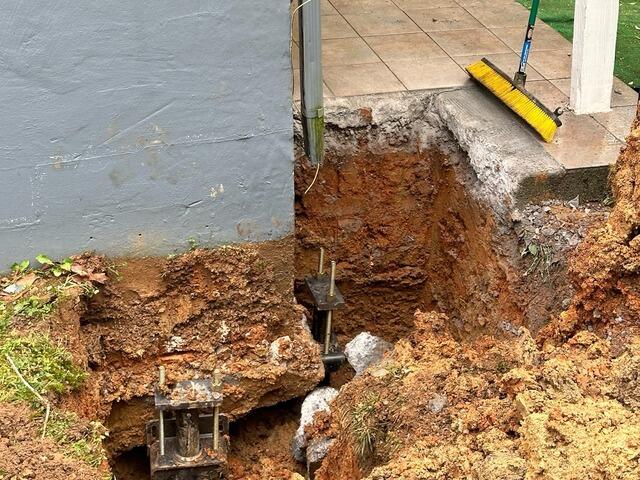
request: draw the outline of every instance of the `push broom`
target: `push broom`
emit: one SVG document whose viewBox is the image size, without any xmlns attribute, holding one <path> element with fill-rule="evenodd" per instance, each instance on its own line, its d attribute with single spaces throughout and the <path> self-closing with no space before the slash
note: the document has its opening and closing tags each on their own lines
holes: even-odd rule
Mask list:
<svg viewBox="0 0 640 480">
<path fill-rule="evenodd" d="M 533 0 L 529 20 L 518 69 L 513 80 L 506 74 L 485 58 L 467 67 L 467 71 L 473 78 L 490 91 L 500 100 L 538 132 L 547 143 L 552 141 L 558 128 L 562 125 L 556 113 L 552 112 L 547 108 L 531 94 L 525 90 L 527 64 L 532 42 L 533 36 L 540 0 Z"/>
</svg>

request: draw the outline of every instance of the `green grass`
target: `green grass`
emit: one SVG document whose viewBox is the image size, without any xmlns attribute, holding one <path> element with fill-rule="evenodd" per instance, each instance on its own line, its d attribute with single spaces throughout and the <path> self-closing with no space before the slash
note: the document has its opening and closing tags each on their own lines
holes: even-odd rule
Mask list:
<svg viewBox="0 0 640 480">
<path fill-rule="evenodd" d="M 60 347 L 53 345 L 49 338 L 38 334 L 33 334 L 25 336 L 16 336 L 8 335 L 0 341 L 0 401 L 24 400 L 38 406 L 38 401 L 17 376 L 6 360 L 5 355 L 9 356 L 30 385 L 40 394 L 45 395 L 49 392 L 54 392 L 59 394 L 66 393 L 79 387 L 85 378 L 86 373 L 74 364 L 68 351 Z"/>
<path fill-rule="evenodd" d="M 626 83 L 633 87 L 640 87 L 640 0 L 620 0 L 620 14 L 616 52 L 615 75 Z M 575 0 L 541 0 L 539 17 L 566 38 L 572 41 L 573 31 L 573 21 Z M 527 8 L 531 7 L 531 0 L 516 0 Z M 534 36 L 534 49 L 535 47 L 535 34 Z M 523 24 L 523 32 L 525 27 Z"/>
</svg>

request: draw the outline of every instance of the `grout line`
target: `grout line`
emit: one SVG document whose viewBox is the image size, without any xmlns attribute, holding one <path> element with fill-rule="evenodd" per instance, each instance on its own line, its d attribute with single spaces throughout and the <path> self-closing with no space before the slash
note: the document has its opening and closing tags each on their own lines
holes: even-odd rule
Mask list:
<svg viewBox="0 0 640 480">
<path fill-rule="evenodd" d="M 430 36 L 428 32 L 419 25 L 407 14 L 405 10 L 404 10 L 396 4 L 394 0 L 390 0 L 397 6 L 402 10 L 405 14 L 419 29 L 422 32 L 442 50 L 452 62 L 462 70 L 466 74 L 467 72 L 455 62 L 452 55 L 441 45 L 432 37 Z M 444 56 L 440 58 L 445 58 Z"/>
<path fill-rule="evenodd" d="M 382 64 L 387 68 L 398 81 L 406 91 L 410 91 L 407 87 L 392 69 L 387 65 L 373 48 L 369 44 L 366 40 L 364 36 L 359 33 L 354 27 L 346 18 L 339 9 L 335 8 L 349 26 L 355 31 L 358 36 L 379 59 Z M 391 2 L 395 5 L 395 3 Z"/>
</svg>

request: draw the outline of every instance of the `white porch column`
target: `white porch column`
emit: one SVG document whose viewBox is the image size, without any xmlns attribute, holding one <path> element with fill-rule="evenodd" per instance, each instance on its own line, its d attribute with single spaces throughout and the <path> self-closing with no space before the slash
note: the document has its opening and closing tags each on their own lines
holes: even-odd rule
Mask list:
<svg viewBox="0 0 640 480">
<path fill-rule="evenodd" d="M 575 8 L 570 105 L 577 114 L 583 114 L 610 111 L 611 107 L 611 99 L 619 9 L 619 0 L 576 0 Z"/>
</svg>

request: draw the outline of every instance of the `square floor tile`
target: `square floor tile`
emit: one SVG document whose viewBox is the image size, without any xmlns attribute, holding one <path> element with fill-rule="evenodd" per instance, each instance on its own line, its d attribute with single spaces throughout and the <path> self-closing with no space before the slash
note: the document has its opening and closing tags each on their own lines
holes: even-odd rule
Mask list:
<svg viewBox="0 0 640 480">
<path fill-rule="evenodd" d="M 407 15 L 426 32 L 450 30 L 479 29 L 484 26 L 479 22 L 462 7 L 454 7 L 452 8 L 437 8 L 413 10 L 406 10 Z"/>
<path fill-rule="evenodd" d="M 384 62 L 396 60 L 421 60 L 448 56 L 426 33 L 416 33 L 413 34 L 387 35 L 383 36 L 365 37 L 365 40 Z"/>
<path fill-rule="evenodd" d="M 330 2 L 329 0 L 322 0 L 321 5 L 321 14 L 324 15 L 331 15 L 340 14 Z"/>
<path fill-rule="evenodd" d="M 324 76 L 325 82 L 331 90 L 337 96 L 351 96 L 378 93 L 406 90 L 402 84 L 383 62 L 378 63 L 358 65 L 326 67 L 324 70 Z"/>
<path fill-rule="evenodd" d="M 583 146 L 576 142 L 566 142 L 561 145 L 549 144 L 544 144 L 544 149 L 568 170 L 580 168 L 607 166 L 615 164 L 620 153 L 621 148 L 624 144 L 621 142 L 609 145 Z"/>
<path fill-rule="evenodd" d="M 572 64 L 571 50 L 557 50 L 553 51 L 532 51 L 529 58 L 529 64 L 547 79 L 551 80 L 565 78 L 569 78 L 571 74 L 571 62 Z"/>
<path fill-rule="evenodd" d="M 325 66 L 346 65 L 370 63 L 375 63 L 381 61 L 370 47 L 365 42 L 361 37 L 354 38 L 332 39 L 323 41 L 322 50 L 323 63 Z"/>
<path fill-rule="evenodd" d="M 487 29 L 475 29 L 473 30 L 441 31 L 428 33 L 430 37 L 451 56 L 485 55 L 492 54 L 513 52 Z"/>
<path fill-rule="evenodd" d="M 530 80 L 526 84 L 526 90 L 543 103 L 549 110 L 554 111 L 559 107 L 566 111 L 569 103 L 569 97 L 566 95 L 548 80 Z"/>
<path fill-rule="evenodd" d="M 620 141 L 589 115 L 576 115 L 571 112 L 566 112 L 561 118 L 563 124 L 559 129 L 553 142 L 549 144 L 544 144 L 545 149 L 557 160 L 568 169 L 611 165 L 615 163 L 622 145 Z"/>
<path fill-rule="evenodd" d="M 487 4 L 480 4 L 464 6 L 468 11 L 485 26 L 489 28 L 512 27 L 521 27 L 525 28 L 528 22 L 529 15 L 529 11 L 521 5 L 515 2 L 495 5 Z"/>
<path fill-rule="evenodd" d="M 455 0 L 458 4 L 464 7 L 476 5 L 482 5 L 486 8 L 494 8 L 498 5 L 511 4 L 515 1 L 513 0 Z"/>
<path fill-rule="evenodd" d="M 343 15 L 380 13 L 384 11 L 394 11 L 399 9 L 391 0 L 331 0 L 334 7 Z"/>
<path fill-rule="evenodd" d="M 321 18 L 322 39 L 346 38 L 357 37 L 358 35 L 345 19 L 340 15 L 323 15 Z M 292 36 L 295 41 L 299 41 L 298 17 L 294 17 Z"/>
<path fill-rule="evenodd" d="M 361 36 L 387 35 L 391 34 L 414 33 L 421 31 L 410 18 L 399 8 L 394 11 L 390 10 L 371 14 L 345 15 L 346 19 Z"/>
<path fill-rule="evenodd" d="M 327 39 L 346 38 L 359 36 L 358 35 L 345 19 L 340 15 L 327 15 L 322 17 L 322 38 Z"/>
<path fill-rule="evenodd" d="M 633 89 L 628 85 L 614 76 L 613 84 L 612 99 L 612 106 L 637 106 L 640 99 L 638 92 Z"/>
<path fill-rule="evenodd" d="M 561 35 L 550 27 L 541 23 L 535 27 L 532 48 L 533 51 L 555 50 L 568 49 L 572 49 L 572 44 Z M 519 27 L 511 27 L 490 29 L 493 33 L 513 50 L 517 53 L 521 53 L 522 48 L 526 31 L 526 27 L 521 26 Z"/>
<path fill-rule="evenodd" d="M 458 87 L 467 84 L 471 84 L 471 80 L 465 71 L 449 58 L 434 58 L 427 60 L 409 60 L 393 61 L 387 62 L 389 67 L 409 90 L 414 90 L 429 89 L 451 87 Z"/>
<path fill-rule="evenodd" d="M 631 125 L 636 115 L 636 106 L 625 106 L 621 107 L 615 107 L 609 112 L 593 114 L 592 116 L 596 121 L 602 125 L 620 141 L 624 141 L 629 134 L 631 129 Z"/>
<path fill-rule="evenodd" d="M 550 80 L 552 84 L 553 84 L 563 93 L 567 96 L 569 97 L 570 96 L 571 86 L 571 79 L 569 78 L 566 78 L 562 79 L 556 79 Z"/>
<path fill-rule="evenodd" d="M 545 149 L 555 158 L 567 168 L 580 168 L 584 167 L 608 165 L 616 161 L 619 150 L 622 145 L 620 141 L 589 115 L 576 115 L 571 112 L 565 112 L 561 118 L 563 124 L 559 129 L 553 142 L 545 145 Z"/>
<path fill-rule="evenodd" d="M 511 78 L 517 70 L 519 65 L 519 56 L 513 52 L 508 53 L 492 54 L 485 55 L 489 60 Z M 482 59 L 484 55 L 476 55 L 474 56 L 457 56 L 453 57 L 454 61 L 463 68 Z M 529 67 L 527 70 L 528 80 L 532 81 L 544 79 L 534 68 Z"/>
<path fill-rule="evenodd" d="M 397 6 L 404 10 L 413 9 L 439 8 L 442 7 L 456 7 L 460 5 L 454 0 L 394 0 Z"/>
</svg>

